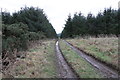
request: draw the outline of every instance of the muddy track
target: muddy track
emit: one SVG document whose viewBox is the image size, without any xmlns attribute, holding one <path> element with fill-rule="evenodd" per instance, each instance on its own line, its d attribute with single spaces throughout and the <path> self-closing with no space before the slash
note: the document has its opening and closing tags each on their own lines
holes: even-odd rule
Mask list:
<svg viewBox="0 0 120 80">
<path fill-rule="evenodd" d="M 94 58 L 88 55 L 81 51 L 77 48 L 72 45 L 66 41 L 65 42 L 66 44 L 71 47 L 72 51 L 73 50 L 77 53 L 82 57 L 93 66 L 98 69 L 98 71 L 102 72 L 102 75 L 106 78 L 118 78 L 118 72 L 109 67 L 104 64 L 100 62 Z M 120 76 L 119 75 L 119 77 L 120 77 Z"/>
<path fill-rule="evenodd" d="M 68 62 L 65 58 L 61 51 L 59 46 L 59 42 L 57 40 L 56 45 L 56 50 L 57 62 L 58 74 L 58 78 L 76 78 L 76 79 L 80 77 L 78 76 L 76 72 L 75 74 L 75 72 Z"/>
</svg>

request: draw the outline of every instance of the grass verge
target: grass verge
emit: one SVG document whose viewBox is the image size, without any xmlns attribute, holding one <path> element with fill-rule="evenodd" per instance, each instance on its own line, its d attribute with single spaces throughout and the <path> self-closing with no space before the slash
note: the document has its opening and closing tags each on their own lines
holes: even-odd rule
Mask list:
<svg viewBox="0 0 120 80">
<path fill-rule="evenodd" d="M 103 76 L 92 67 L 94 66 L 90 66 L 92 65 L 87 62 L 80 56 L 74 51 L 72 50 L 71 49 L 65 42 L 61 41 L 60 42 L 60 47 L 63 54 L 67 60 L 69 64 L 71 64 L 72 67 L 81 78 L 100 78 Z"/>
<path fill-rule="evenodd" d="M 13 67 L 11 69 L 10 74 L 11 74 L 16 78 L 55 78 L 57 74 L 56 73 L 55 59 L 54 56 L 55 58 L 55 53 L 54 49 L 55 45 L 55 41 L 51 40 L 47 40 L 49 41 L 43 41 L 42 44 L 38 42 L 35 47 L 30 48 L 27 52 L 27 54 L 26 58 L 17 60 Z"/>
<path fill-rule="evenodd" d="M 94 56 L 95 58 L 100 60 L 101 61 L 107 63 L 105 64 L 109 64 L 116 69 L 118 69 L 118 38 L 113 37 L 109 38 L 105 37 L 107 38 L 96 38 L 82 39 L 72 39 L 66 40 L 69 42 L 76 47 L 77 47 L 81 50 L 85 52 L 90 55 Z"/>
</svg>

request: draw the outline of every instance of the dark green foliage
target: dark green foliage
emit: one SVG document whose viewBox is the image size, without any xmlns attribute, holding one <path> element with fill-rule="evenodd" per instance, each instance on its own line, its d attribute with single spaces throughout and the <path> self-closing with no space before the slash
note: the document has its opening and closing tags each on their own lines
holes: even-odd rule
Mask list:
<svg viewBox="0 0 120 80">
<path fill-rule="evenodd" d="M 53 28 L 53 27 L 49 22 L 47 18 L 42 9 L 31 7 L 30 8 L 26 7 L 24 8 L 17 13 L 15 13 L 13 14 L 13 18 L 16 18 L 15 21 L 18 22 L 22 22 L 28 25 L 29 29 L 29 31 L 33 32 L 37 32 L 40 31 L 44 32 L 46 37 L 49 38 L 55 38 L 56 37 L 56 33 L 54 29 Z M 17 14 L 17 17 L 16 16 L 15 14 Z"/>
<path fill-rule="evenodd" d="M 48 20 L 42 9 L 32 7 L 28 8 L 30 7 L 24 7 L 26 8 L 21 8 L 21 10 L 17 12 L 16 12 L 11 15 L 10 14 L 9 12 L 2 12 L 2 23 L 3 21 L 2 30 L 2 52 L 3 56 L 2 56 L 3 58 L 6 53 L 10 53 L 13 54 L 15 50 L 20 51 L 28 50 L 27 49 L 28 45 L 27 47 L 29 41 L 33 41 L 46 38 L 56 38 L 57 36 L 57 35 L 51 24 Z"/>
<path fill-rule="evenodd" d="M 97 36 L 102 34 L 104 35 L 108 35 L 112 34 L 118 36 L 120 33 L 120 31 L 117 31 L 120 29 L 118 29 L 120 26 L 118 26 L 120 21 L 119 22 L 120 18 L 119 20 L 120 16 L 119 18 L 120 14 L 120 10 L 115 10 L 110 8 L 106 9 L 105 9 L 102 14 L 100 11 L 96 17 L 94 16 L 90 13 L 87 15 L 87 17 L 82 16 L 81 13 L 77 14 L 76 13 L 72 19 L 69 15 L 67 20 L 66 22 L 64 30 L 62 32 L 61 36 L 62 38 L 66 38 L 70 37 L 70 38 L 78 36 L 82 36 L 89 35 L 94 36 L 98 37 Z"/>
<path fill-rule="evenodd" d="M 42 9 L 32 7 L 28 8 L 30 7 L 24 7 L 26 8 L 21 8 L 21 10 L 12 14 L 12 15 L 11 17 L 10 13 L 4 12 L 2 13 L 3 19 L 3 23 L 6 24 L 12 24 L 21 22 L 28 25 L 29 31 L 32 32 L 39 32 L 39 31 L 44 33 L 44 35 L 48 38 L 56 38 L 57 36 L 55 30 L 54 31 L 53 27 L 49 22 L 47 18 Z"/>
<path fill-rule="evenodd" d="M 45 38 L 47 37 L 45 37 L 43 32 L 37 32 L 39 33 L 34 32 L 30 32 L 26 34 L 29 36 L 29 41 L 37 40 Z"/>
<path fill-rule="evenodd" d="M 65 37 L 72 37 L 73 29 L 72 25 L 72 21 L 70 20 L 72 20 L 70 15 L 69 15 L 65 25 L 66 26 L 63 31 L 62 33 L 64 33 L 60 36 Z M 63 34 L 64 34 L 64 35 L 63 36 Z"/>
<path fill-rule="evenodd" d="M 3 39 L 2 43 L 3 41 L 2 45 L 3 49 L 2 47 L 3 51 L 14 51 L 15 47 L 17 50 L 26 50 L 27 49 L 27 45 L 28 37 L 26 34 L 28 33 L 28 26 L 22 23 L 17 24 L 5 25 L 4 24 L 2 28 L 3 34 Z"/>
<path fill-rule="evenodd" d="M 120 36 L 120 9 L 119 7 L 116 19 L 116 22 L 119 24 L 115 26 L 118 26 L 116 30 L 117 30 L 116 35 Z"/>
<path fill-rule="evenodd" d="M 11 24 L 12 17 L 9 12 L 2 12 L 2 20 L 4 23 L 5 24 Z"/>
</svg>

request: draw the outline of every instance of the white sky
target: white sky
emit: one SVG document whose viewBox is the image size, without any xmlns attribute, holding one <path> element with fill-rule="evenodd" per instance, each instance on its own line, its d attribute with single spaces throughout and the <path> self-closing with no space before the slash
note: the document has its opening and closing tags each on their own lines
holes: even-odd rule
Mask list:
<svg viewBox="0 0 120 80">
<path fill-rule="evenodd" d="M 118 9 L 118 3 L 120 0 L 0 0 L 0 8 L 4 8 L 3 9 L 4 12 L 5 10 L 10 12 L 14 12 L 20 10 L 20 8 L 25 6 L 26 5 L 28 7 L 32 6 L 34 7 L 38 7 L 44 10 L 45 13 L 55 29 L 57 33 L 60 33 L 63 29 L 65 22 L 65 21 L 68 17 L 69 13 L 72 15 L 76 12 L 80 13 L 78 12 L 84 13 L 82 14 L 86 16 L 89 12 L 90 12 L 94 14 L 95 16 L 99 11 L 103 11 L 105 7 L 106 8 L 109 8 L 110 6 L 115 9 Z"/>
</svg>

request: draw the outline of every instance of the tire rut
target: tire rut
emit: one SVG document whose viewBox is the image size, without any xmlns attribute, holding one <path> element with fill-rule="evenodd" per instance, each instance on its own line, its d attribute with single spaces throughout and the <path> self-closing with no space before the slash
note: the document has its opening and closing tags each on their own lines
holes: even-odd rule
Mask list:
<svg viewBox="0 0 120 80">
<path fill-rule="evenodd" d="M 59 46 L 59 42 L 57 40 L 56 45 L 56 53 L 57 59 L 57 63 L 58 67 L 57 65 L 58 69 L 58 77 L 61 78 L 78 78 L 78 77 L 71 68 L 64 57 L 64 56 L 61 51 Z"/>
<path fill-rule="evenodd" d="M 71 47 L 71 49 L 75 51 L 76 53 L 82 57 L 94 67 L 98 69 L 98 71 L 102 72 L 102 76 L 103 74 L 105 78 L 116 78 L 120 77 L 118 74 L 119 73 L 109 67 L 96 60 L 90 56 L 89 56 L 78 49 L 74 47 L 74 46 L 70 44 L 66 41 L 64 41 L 67 45 Z"/>
</svg>

